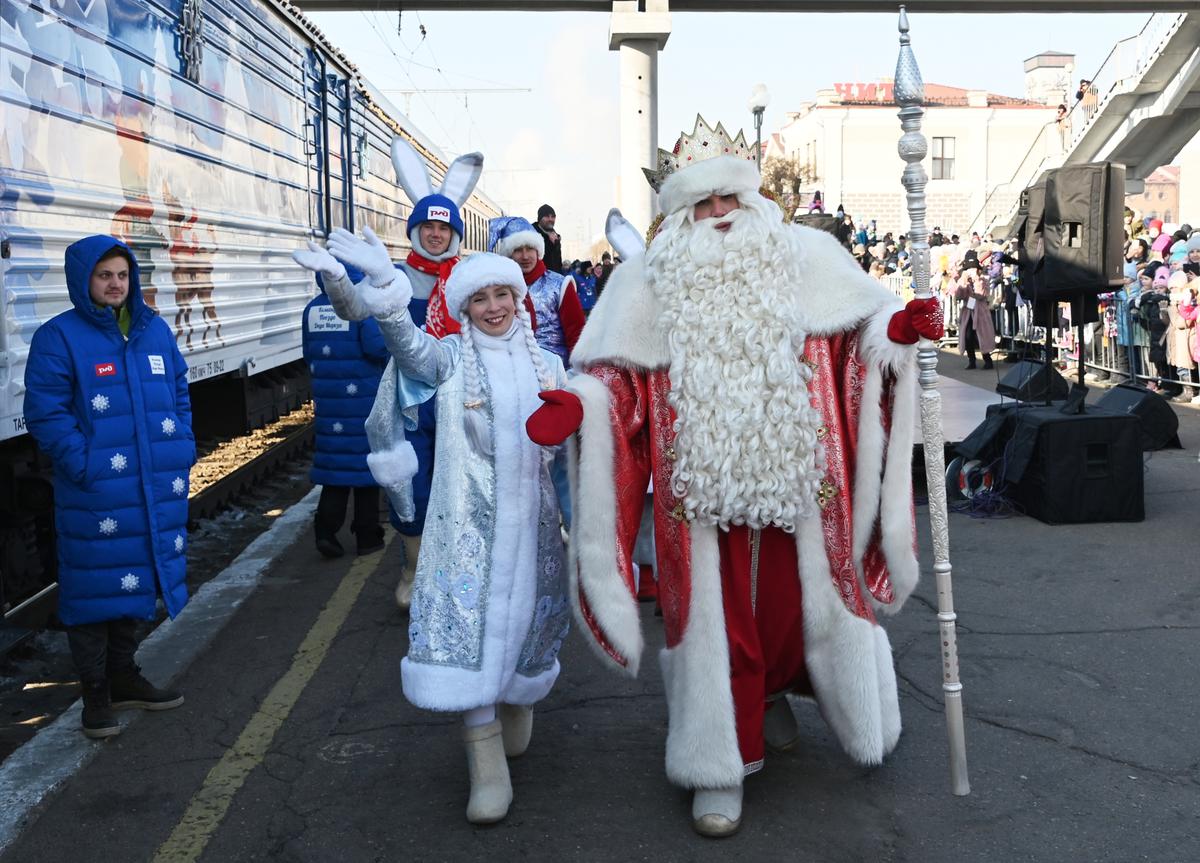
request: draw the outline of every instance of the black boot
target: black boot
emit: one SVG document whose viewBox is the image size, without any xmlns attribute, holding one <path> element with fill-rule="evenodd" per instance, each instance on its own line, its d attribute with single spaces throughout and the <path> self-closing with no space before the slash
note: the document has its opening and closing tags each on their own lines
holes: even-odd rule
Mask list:
<svg viewBox="0 0 1200 863">
<path fill-rule="evenodd" d="M 83 684 L 82 731 L 90 739 L 102 739 L 118 735 L 122 731 L 113 714 L 108 684 L 107 680 Z"/>
<path fill-rule="evenodd" d="M 375 524 L 365 527 L 351 526 L 356 538 L 356 554 L 360 556 L 374 552 L 384 547 L 384 532 L 382 526 Z"/>
<path fill-rule="evenodd" d="M 320 554 L 329 559 L 339 558 L 344 555 L 344 550 L 335 534 L 325 535 L 318 534 L 316 538 L 316 547 Z"/>
<path fill-rule="evenodd" d="M 973 370 L 977 368 L 976 364 L 976 360 L 974 356 L 969 357 L 967 366 L 965 368 L 968 370 Z"/>
<path fill-rule="evenodd" d="M 113 710 L 138 708 L 157 711 L 171 709 L 182 705 L 184 699 L 181 693 L 170 690 L 159 689 L 144 678 L 137 666 L 113 673 L 110 678 L 109 685 Z"/>
<path fill-rule="evenodd" d="M 994 369 L 993 361 L 990 354 L 984 357 L 984 363 L 983 370 L 990 370 Z"/>
</svg>

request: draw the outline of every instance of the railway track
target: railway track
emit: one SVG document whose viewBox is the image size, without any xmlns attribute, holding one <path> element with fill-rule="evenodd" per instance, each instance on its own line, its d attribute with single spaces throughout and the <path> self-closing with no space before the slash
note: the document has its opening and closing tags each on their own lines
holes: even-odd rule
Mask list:
<svg viewBox="0 0 1200 863">
<path fill-rule="evenodd" d="M 312 406 L 311 401 L 273 423 L 239 438 L 217 443 L 200 443 L 197 448 L 203 453 L 191 470 L 191 490 L 189 496 L 189 522 L 210 518 L 227 505 L 238 495 L 261 483 L 264 478 L 311 447 L 314 439 Z"/>
</svg>

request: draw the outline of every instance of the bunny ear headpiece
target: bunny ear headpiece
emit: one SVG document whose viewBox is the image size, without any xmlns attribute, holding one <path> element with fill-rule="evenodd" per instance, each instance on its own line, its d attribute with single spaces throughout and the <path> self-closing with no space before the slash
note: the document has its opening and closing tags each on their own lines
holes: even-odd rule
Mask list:
<svg viewBox="0 0 1200 863">
<path fill-rule="evenodd" d="M 392 160 L 398 181 L 414 205 L 408 221 L 408 236 L 423 222 L 433 220 L 448 223 L 461 241 L 464 231 L 460 209 L 472 192 L 482 172 L 483 156 L 479 153 L 469 153 L 455 159 L 448 168 L 440 188 L 435 192 L 432 187 L 424 158 L 406 141 L 398 135 L 393 138 L 391 149 Z"/>
<path fill-rule="evenodd" d="M 448 168 L 441 186 L 436 192 L 432 187 L 426 163 L 419 153 L 401 136 L 395 135 L 391 147 L 391 157 L 398 181 L 414 205 L 424 198 L 434 194 L 439 194 L 451 200 L 460 208 L 470 196 L 482 173 L 483 155 L 477 152 L 462 155 L 455 159 Z"/>
<path fill-rule="evenodd" d="M 641 234 L 624 218 L 619 209 L 614 208 L 609 211 L 606 219 L 605 232 L 607 239 L 623 260 L 627 261 L 645 251 L 645 242 Z"/>
</svg>

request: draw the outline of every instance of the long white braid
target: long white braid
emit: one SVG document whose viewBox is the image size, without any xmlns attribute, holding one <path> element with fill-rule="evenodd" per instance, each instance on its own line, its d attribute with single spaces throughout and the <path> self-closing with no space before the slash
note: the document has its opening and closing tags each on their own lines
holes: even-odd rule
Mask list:
<svg viewBox="0 0 1200 863">
<path fill-rule="evenodd" d="M 460 335 L 462 347 L 461 361 L 463 365 L 464 383 L 464 419 L 465 429 L 469 440 L 478 453 L 487 456 L 493 456 L 493 445 L 485 413 L 478 367 L 478 359 L 473 336 L 474 328 L 469 319 L 463 321 Z"/>
<path fill-rule="evenodd" d="M 540 389 L 544 391 L 556 388 L 556 383 L 552 378 L 549 370 L 545 363 L 540 347 L 537 342 L 528 312 L 522 301 L 518 301 L 516 315 L 524 331 L 525 340 L 531 360 L 538 378 Z"/>
<path fill-rule="evenodd" d="M 485 414 L 476 348 L 474 342 L 474 328 L 468 318 L 461 326 L 462 356 L 464 379 L 464 423 L 469 440 L 478 452 L 487 456 L 493 456 L 493 445 Z M 545 362 L 534 334 L 530 318 L 523 303 L 518 303 L 516 316 L 524 333 L 525 343 L 539 383 L 539 389 L 543 391 L 556 388 L 556 384 Z"/>
</svg>

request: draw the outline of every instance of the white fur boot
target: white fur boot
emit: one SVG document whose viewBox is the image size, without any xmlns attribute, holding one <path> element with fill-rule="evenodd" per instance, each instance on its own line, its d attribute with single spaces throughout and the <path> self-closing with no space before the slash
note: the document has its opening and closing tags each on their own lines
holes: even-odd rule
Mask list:
<svg viewBox="0 0 1200 863">
<path fill-rule="evenodd" d="M 789 699 L 784 695 L 771 702 L 764 715 L 763 736 L 767 747 L 776 752 L 783 752 L 791 750 L 799 740 L 799 729 Z"/>
<path fill-rule="evenodd" d="M 412 593 L 416 575 L 417 563 L 421 542 L 421 536 L 409 536 L 401 534 L 400 538 L 403 544 L 405 555 L 405 561 L 395 593 L 395 597 L 398 607 L 405 612 L 410 608 Z"/>
<path fill-rule="evenodd" d="M 742 784 L 731 788 L 707 789 L 696 789 L 694 793 L 692 814 L 693 818 L 693 826 L 697 833 L 709 837 L 718 838 L 732 835 L 740 829 L 743 792 Z"/>
<path fill-rule="evenodd" d="M 497 719 L 485 725 L 464 727 L 463 732 L 466 749 L 470 781 L 470 796 L 467 808 L 467 820 L 474 824 L 486 824 L 498 822 L 506 817 L 513 796 L 510 778 L 503 744 L 501 722 Z"/>
<path fill-rule="evenodd" d="M 505 755 L 510 758 L 522 755 L 527 749 L 531 738 L 533 714 L 533 707 L 524 705 L 512 705 L 503 703 L 498 706 L 498 715 L 502 725 L 502 732 Z"/>
</svg>

